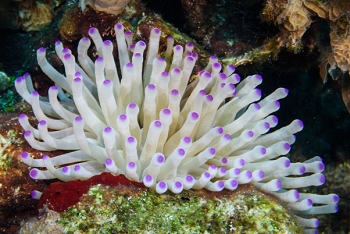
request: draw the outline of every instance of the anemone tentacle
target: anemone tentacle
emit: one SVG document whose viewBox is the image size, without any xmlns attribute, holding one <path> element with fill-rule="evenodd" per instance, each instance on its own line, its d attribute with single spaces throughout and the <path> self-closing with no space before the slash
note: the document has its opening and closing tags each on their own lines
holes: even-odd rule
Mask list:
<svg viewBox="0 0 350 234">
<path fill-rule="evenodd" d="M 224 189 L 234 190 L 241 184 L 249 183 L 266 192 L 273 194 L 286 203 L 289 208 L 300 217 L 299 222 L 308 230 L 316 228 L 319 224 L 318 220 L 304 215 L 336 212 L 338 199 L 335 194 L 321 195 L 299 193 L 296 189 L 309 186 L 318 186 L 326 182 L 322 173 L 324 166 L 320 157 L 305 162 L 291 163 L 285 155 L 290 151 L 290 146 L 295 140 L 294 134 L 302 130 L 304 124 L 298 119 L 288 125 L 275 131 L 271 131 L 277 124 L 278 118 L 271 114 L 280 108 L 279 100 L 287 96 L 289 90 L 281 88 L 261 100 L 261 90 L 256 88 L 262 81 L 262 76 L 255 74 L 241 80 L 233 65 L 222 66 L 215 55 L 211 57 L 205 69 L 199 72 L 199 78 L 187 86 L 198 56 L 194 51 L 193 43 L 188 43 L 184 48 L 179 45 L 174 46 L 174 39 L 169 37 L 164 59 L 158 56 L 161 31 L 156 28 L 152 29 L 148 47 L 145 55 L 146 43 L 142 41 L 131 44 L 132 34 L 125 32 L 122 24 L 117 24 L 115 28 L 120 68 L 116 67 L 113 55 L 112 41 L 103 41 L 97 29 L 92 27 L 89 32 L 100 56 L 93 62 L 86 53 L 92 41 L 87 38 L 82 38 L 79 43 L 77 60 L 58 40 L 55 45 L 56 52 L 64 64 L 65 75 L 61 74 L 52 67 L 45 58 L 46 49 L 40 48 L 37 52 L 39 66 L 56 84 L 49 89 L 49 99 L 41 98 L 31 85 L 31 77 L 27 73 L 16 80 L 15 85 L 18 92 L 32 107 L 35 115 L 39 121 L 37 129 L 30 125 L 25 114 L 19 115 L 19 122 L 25 131 L 24 135 L 30 146 L 40 151 L 69 150 L 72 151 L 52 158 L 46 155 L 41 159 L 32 159 L 26 151 L 21 154 L 22 161 L 33 168 L 29 175 L 34 179 L 47 179 L 58 178 L 64 181 L 89 178 L 106 171 L 116 174 L 123 174 L 130 180 L 141 182 L 158 193 L 163 193 L 169 190 L 177 194 L 183 190 L 204 188 L 213 191 L 220 191 Z M 31 194 L 35 198 L 40 198 L 40 192 L 35 191 Z"/>
</svg>

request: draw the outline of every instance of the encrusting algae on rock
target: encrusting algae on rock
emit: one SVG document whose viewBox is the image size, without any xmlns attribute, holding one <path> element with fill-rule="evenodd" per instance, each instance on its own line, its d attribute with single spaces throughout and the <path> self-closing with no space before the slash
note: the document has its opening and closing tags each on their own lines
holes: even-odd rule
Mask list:
<svg viewBox="0 0 350 234">
<path fill-rule="evenodd" d="M 49 98 L 42 98 L 33 88 L 30 75 L 26 73 L 15 81 L 17 92 L 31 105 L 38 122 L 38 129 L 31 126 L 26 115 L 22 113 L 18 118 L 25 131 L 24 137 L 31 146 L 40 151 L 64 151 L 61 155 L 53 157 L 46 154 L 40 159 L 33 159 L 27 151 L 21 154 L 22 161 L 33 168 L 29 175 L 34 179 L 59 179 L 63 181 L 86 180 L 107 172 L 117 175 L 124 175 L 128 180 L 150 188 L 147 196 L 129 197 L 126 206 L 134 205 L 139 208 L 143 200 L 155 200 L 173 196 L 180 198 L 190 193 L 200 193 L 205 197 L 205 189 L 223 196 L 245 184 L 249 184 L 277 198 L 293 213 L 305 232 L 314 232 L 320 222 L 311 215 L 333 213 L 337 211 L 338 196 L 334 194 L 324 195 L 300 193 L 295 189 L 322 185 L 325 181 L 322 159 L 318 156 L 304 162 L 292 163 L 286 156 L 295 140 L 294 134 L 302 130 L 303 122 L 297 119 L 288 125 L 273 132 L 268 132 L 278 124 L 277 116 L 270 115 L 281 107 L 278 100 L 287 96 L 288 90 L 281 87 L 260 101 L 262 94 L 256 87 L 263 81 L 260 75 L 249 76 L 241 81 L 232 64 L 222 67 L 216 56 L 211 56 L 205 69 L 199 72 L 199 78 L 188 85 L 198 56 L 192 43 L 174 46 L 174 37 L 168 36 L 164 58 L 158 57 L 161 32 L 157 27 L 152 29 L 146 53 L 146 42 L 140 41 L 134 44 L 132 31 L 124 31 L 123 24 L 116 24 L 115 28 L 119 59 L 115 63 L 113 51 L 113 42 L 109 40 L 103 41 L 97 29 L 91 27 L 89 34 L 95 44 L 99 57 L 93 62 L 87 54 L 91 42 L 89 38 L 83 38 L 79 41 L 77 64 L 73 53 L 57 40 L 55 50 L 64 65 L 66 74 L 62 75 L 47 62 L 45 48 L 40 48 L 37 52 L 39 66 L 56 84 L 49 89 Z M 215 206 L 215 213 L 204 213 L 217 216 L 235 204 L 220 206 L 225 200 L 209 199 L 203 205 L 207 211 Z M 279 229 L 272 220 L 266 227 L 268 232 Z M 38 199 L 46 195 L 34 190 L 32 196 Z M 134 215 L 134 209 L 127 209 L 123 216 Z M 224 216 L 224 225 L 227 229 L 230 217 Z M 184 210 L 189 209 L 182 198 L 178 204 L 184 204 Z M 173 201 L 165 203 L 165 207 L 174 205 Z M 167 222 L 158 225 L 168 229 Z M 111 198 L 105 201 L 117 202 Z M 195 202 L 189 206 L 198 206 Z M 248 222 L 245 227 L 251 228 Z M 148 208 L 153 211 L 158 208 Z M 143 216 L 137 215 L 137 220 Z"/>
<path fill-rule="evenodd" d="M 242 233 L 246 232 L 269 233 L 301 233 L 302 231 L 297 222 L 285 207 L 275 202 L 273 198 L 263 194 L 250 185 L 243 186 L 239 191 L 233 193 L 226 190 L 220 193 L 216 193 L 203 190 L 191 190 L 185 191 L 180 194 L 164 194 L 160 195 L 151 190 L 143 189 L 115 187 L 109 187 L 98 185 L 90 188 L 87 194 L 83 196 L 80 202 L 67 211 L 60 214 L 59 222 L 69 234 L 79 229 L 85 233 L 167 233 L 171 232 L 182 233 Z"/>
</svg>

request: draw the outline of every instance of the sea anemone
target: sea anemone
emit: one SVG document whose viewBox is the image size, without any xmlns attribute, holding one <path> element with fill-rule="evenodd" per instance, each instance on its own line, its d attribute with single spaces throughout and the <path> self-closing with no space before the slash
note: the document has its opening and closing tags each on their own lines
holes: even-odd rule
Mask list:
<svg viewBox="0 0 350 234">
<path fill-rule="evenodd" d="M 26 152 L 22 152 L 20 156 L 23 162 L 32 167 L 29 175 L 34 179 L 50 179 L 57 178 L 63 181 L 86 179 L 106 171 L 116 174 L 124 174 L 129 180 L 141 182 L 158 193 L 163 193 L 169 190 L 177 194 L 183 190 L 204 188 L 213 191 L 220 191 L 224 189 L 235 190 L 239 184 L 250 183 L 265 192 L 273 194 L 286 204 L 299 218 L 300 223 L 311 231 L 319 225 L 318 220 L 304 215 L 332 213 L 337 211 L 338 195 L 320 195 L 297 192 L 297 188 L 322 185 L 326 179 L 321 173 L 324 168 L 321 158 L 317 156 L 305 162 L 291 163 L 285 155 L 290 151 L 290 146 L 295 140 L 294 134 L 302 130 L 304 124 L 299 120 L 295 120 L 286 126 L 270 133 L 270 129 L 277 125 L 277 117 L 270 114 L 280 109 L 278 100 L 287 96 L 288 90 L 281 87 L 261 100 L 261 90 L 256 88 L 262 81 L 262 77 L 258 75 L 249 76 L 240 82 L 240 76 L 234 73 L 235 69 L 234 65 L 228 65 L 223 68 L 216 56 L 211 56 L 205 69 L 199 72 L 198 77 L 194 82 L 188 84 L 198 56 L 193 50 L 195 45 L 188 43 L 184 48 L 180 45 L 174 46 L 174 38 L 168 37 L 167 48 L 162 57 L 158 57 L 159 44 L 161 32 L 158 28 L 152 28 L 147 51 L 145 56 L 146 43 L 142 41 L 132 44 L 132 33 L 124 30 L 123 25 L 118 23 L 115 28 L 120 70 L 117 69 L 113 54 L 113 43 L 109 40 L 103 41 L 97 29 L 91 27 L 89 34 L 95 44 L 99 57 L 93 62 L 87 54 L 91 43 L 89 38 L 81 38 L 78 47 L 78 64 L 69 49 L 63 47 L 60 41 L 55 42 L 55 49 L 65 68 L 65 75 L 61 74 L 47 62 L 45 48 L 37 49 L 37 60 L 44 73 L 55 82 L 55 86 L 50 87 L 47 98 L 39 96 L 33 88 L 29 73 L 17 78 L 15 85 L 18 92 L 32 107 L 34 113 L 39 122 L 37 129 L 30 125 L 26 114 L 21 114 L 18 119 L 25 131 L 24 136 L 30 146 L 40 151 L 66 150 L 67 153 L 54 157 L 43 155 L 42 159 L 34 159 Z M 33 191 L 33 197 L 40 198 L 40 192 Z"/>
</svg>

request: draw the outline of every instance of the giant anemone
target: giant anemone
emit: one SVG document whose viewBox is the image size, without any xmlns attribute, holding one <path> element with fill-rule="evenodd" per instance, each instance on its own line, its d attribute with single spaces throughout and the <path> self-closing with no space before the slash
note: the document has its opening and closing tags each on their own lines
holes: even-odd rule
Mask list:
<svg viewBox="0 0 350 234">
<path fill-rule="evenodd" d="M 147 51 L 145 42 L 139 41 L 133 44 L 132 33 L 124 30 L 123 24 L 116 24 L 115 29 L 119 60 L 115 62 L 113 52 L 113 43 L 109 40 L 103 41 L 97 29 L 91 27 L 89 34 L 96 47 L 99 57 L 93 62 L 87 54 L 91 42 L 89 38 L 81 38 L 78 47 L 78 61 L 60 41 L 55 42 L 55 50 L 65 67 L 65 75 L 60 73 L 47 62 L 45 48 L 37 49 L 37 60 L 43 72 L 56 83 L 48 90 L 48 98 L 39 96 L 33 88 L 31 78 L 28 72 L 17 79 L 15 85 L 18 92 L 32 107 L 34 113 L 39 122 L 37 128 L 30 125 L 26 114 L 21 114 L 18 119 L 25 132 L 24 137 L 31 146 L 40 151 L 64 150 L 68 152 L 53 158 L 43 154 L 42 159 L 33 159 L 26 151 L 21 154 L 22 161 L 31 167 L 30 176 L 34 179 L 50 179 L 57 178 L 63 181 L 86 179 L 106 171 L 116 175 L 123 174 L 130 180 L 139 182 L 161 194 L 169 190 L 174 193 L 192 189 L 205 189 L 218 192 L 224 189 L 234 190 L 241 184 L 250 183 L 264 192 L 270 193 L 286 203 L 291 210 L 298 215 L 301 224 L 310 230 L 318 226 L 319 222 L 316 218 L 305 218 L 304 214 L 321 214 L 337 212 L 338 196 L 334 194 L 326 195 L 299 193 L 296 189 L 311 186 L 320 186 L 326 181 L 322 173 L 324 166 L 319 156 L 304 162 L 291 163 L 286 156 L 295 140 L 294 134 L 302 130 L 303 122 L 296 119 L 287 126 L 271 131 L 278 123 L 277 117 L 271 114 L 280 108 L 278 100 L 287 96 L 288 90 L 281 87 L 261 100 L 261 90 L 256 88 L 262 81 L 261 75 L 250 75 L 240 82 L 240 76 L 234 73 L 235 69 L 233 65 L 222 66 L 215 56 L 210 57 L 208 66 L 197 74 L 198 78 L 188 85 L 198 56 L 192 43 L 174 46 L 174 39 L 168 36 L 166 49 L 161 58 L 158 53 L 161 31 L 156 28 L 151 30 Z M 34 190 L 33 197 L 40 197 L 40 192 Z M 121 65 L 118 72 L 116 64 Z"/>
</svg>

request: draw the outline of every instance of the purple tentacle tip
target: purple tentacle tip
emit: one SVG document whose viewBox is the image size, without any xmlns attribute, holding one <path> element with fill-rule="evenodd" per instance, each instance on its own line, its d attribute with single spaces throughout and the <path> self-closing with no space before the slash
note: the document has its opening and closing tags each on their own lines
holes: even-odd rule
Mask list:
<svg viewBox="0 0 350 234">
<path fill-rule="evenodd" d="M 205 71 L 203 74 L 204 77 L 209 79 L 212 78 L 211 74 L 210 73 Z"/>
<path fill-rule="evenodd" d="M 162 63 L 166 61 L 162 58 L 160 57 L 158 57 L 156 58 L 158 62 L 162 62 Z"/>
<path fill-rule="evenodd" d="M 333 202 L 338 203 L 339 201 L 339 196 L 337 195 L 333 195 Z"/>
<path fill-rule="evenodd" d="M 313 203 L 311 199 L 307 199 L 307 204 L 310 208 L 313 204 Z"/>
<path fill-rule="evenodd" d="M 318 167 L 319 171 L 323 171 L 325 167 L 323 163 L 321 161 L 319 164 L 318 162 Z"/>
<path fill-rule="evenodd" d="M 272 116 L 272 121 L 277 124 L 278 122 L 278 118 L 276 116 Z"/>
<path fill-rule="evenodd" d="M 123 25 L 120 23 L 118 23 L 114 26 L 116 26 L 116 28 L 120 30 L 121 29 L 123 29 Z"/>
<path fill-rule="evenodd" d="M 289 151 L 291 147 L 289 143 L 286 142 L 286 144 L 285 142 L 283 146 L 285 150 Z"/>
<path fill-rule="evenodd" d="M 191 117 L 193 120 L 198 120 L 199 116 L 200 115 L 196 112 L 192 112 Z"/>
<path fill-rule="evenodd" d="M 219 181 L 218 183 L 218 187 L 222 189 L 223 187 L 224 189 L 225 183 L 223 181 Z"/>
<path fill-rule="evenodd" d="M 31 196 L 32 198 L 36 198 L 37 194 L 37 191 L 33 190 L 32 192 L 31 190 Z"/>
<path fill-rule="evenodd" d="M 205 172 L 204 175 L 205 178 L 210 178 L 211 176 L 209 172 Z"/>
<path fill-rule="evenodd" d="M 113 82 L 111 80 L 107 79 L 103 81 L 103 84 L 106 85 L 106 86 L 111 84 Z"/>
<path fill-rule="evenodd" d="M 30 130 L 26 130 L 28 131 L 25 131 L 24 136 L 27 137 L 31 136 L 32 132 Z"/>
<path fill-rule="evenodd" d="M 106 158 L 105 165 L 109 166 L 113 164 L 113 163 L 112 159 L 108 158 L 107 160 Z"/>
<path fill-rule="evenodd" d="M 213 63 L 212 67 L 213 65 L 213 68 L 217 69 L 221 68 L 221 64 L 217 62 Z"/>
<path fill-rule="evenodd" d="M 137 104 L 135 103 L 131 103 L 127 106 L 132 109 L 137 107 Z"/>
<path fill-rule="evenodd" d="M 69 171 L 69 167 L 68 166 L 64 166 L 62 169 L 63 174 L 64 173 L 68 173 Z"/>
<path fill-rule="evenodd" d="M 187 60 L 191 62 L 193 62 L 195 59 L 191 56 L 187 56 L 186 59 Z"/>
<path fill-rule="evenodd" d="M 135 137 L 131 136 L 127 138 L 127 141 L 130 143 L 132 143 L 136 141 Z"/>
<path fill-rule="evenodd" d="M 182 188 L 183 186 L 183 184 L 181 182 L 177 181 L 175 183 L 175 187 L 178 188 Z"/>
<path fill-rule="evenodd" d="M 74 81 L 76 83 L 80 83 L 81 82 L 81 78 L 75 78 Z"/>
<path fill-rule="evenodd" d="M 161 31 L 157 28 L 153 28 L 153 32 L 157 34 L 160 34 Z"/>
<path fill-rule="evenodd" d="M 212 102 L 213 100 L 213 96 L 209 94 L 209 95 L 206 96 L 206 100 L 209 102 Z"/>
<path fill-rule="evenodd" d="M 299 192 L 296 190 L 294 190 L 294 197 L 298 200 L 300 196 Z"/>
<path fill-rule="evenodd" d="M 280 102 L 276 100 L 274 103 L 277 108 L 280 108 Z"/>
<path fill-rule="evenodd" d="M 161 189 L 165 189 L 167 186 L 165 182 L 162 181 L 158 183 L 158 185 Z"/>
<path fill-rule="evenodd" d="M 96 28 L 92 27 L 91 27 L 88 32 L 89 34 L 93 34 L 98 30 Z"/>
<path fill-rule="evenodd" d="M 148 182 L 152 182 L 153 181 L 153 177 L 150 175 L 146 175 L 144 178 L 145 181 Z"/>
<path fill-rule="evenodd" d="M 282 188 L 282 182 L 280 180 L 276 180 L 276 186 L 278 189 Z"/>
<path fill-rule="evenodd" d="M 121 114 L 119 117 L 120 120 L 123 121 L 127 120 L 127 115 L 125 114 Z"/>
<path fill-rule="evenodd" d="M 49 156 L 45 154 L 45 155 L 42 156 L 42 159 L 45 160 L 49 159 Z"/>
<path fill-rule="evenodd" d="M 65 54 L 64 57 L 65 60 L 68 60 L 72 58 L 72 55 L 68 53 L 69 54 Z"/>
<path fill-rule="evenodd" d="M 220 72 L 219 77 L 221 80 L 226 80 L 227 78 L 226 74 L 222 73 L 221 74 Z"/>
<path fill-rule="evenodd" d="M 219 134 L 222 134 L 224 131 L 222 127 L 218 127 L 218 129 L 217 129 Z"/>
<path fill-rule="evenodd" d="M 174 48 L 175 51 L 179 51 L 182 50 L 182 46 L 178 45 L 177 44 Z"/>
<path fill-rule="evenodd" d="M 186 182 L 193 182 L 194 181 L 194 177 L 190 175 L 187 175 L 185 178 Z"/>
<path fill-rule="evenodd" d="M 171 95 L 176 96 L 180 93 L 179 92 L 177 89 L 174 89 L 171 91 Z"/>
<path fill-rule="evenodd" d="M 303 122 L 301 120 L 297 120 L 297 122 L 302 129 L 304 126 Z"/>
<path fill-rule="evenodd" d="M 247 133 L 247 136 L 250 138 L 254 137 L 254 135 L 253 131 L 249 130 Z"/>
<path fill-rule="evenodd" d="M 220 173 L 225 174 L 227 171 L 227 169 L 223 167 L 222 166 L 219 170 Z"/>
<path fill-rule="evenodd" d="M 29 156 L 28 152 L 23 152 L 20 154 L 20 158 L 23 159 L 27 159 Z"/>
<path fill-rule="evenodd" d="M 146 87 L 150 90 L 155 90 L 155 88 L 156 88 L 154 84 L 150 84 Z"/>
<path fill-rule="evenodd" d="M 290 160 L 289 159 L 284 162 L 284 165 L 287 169 L 290 165 Z"/>
<path fill-rule="evenodd" d="M 244 159 L 240 158 L 242 159 L 239 159 L 239 165 L 243 167 L 245 163 Z"/>
<path fill-rule="evenodd" d="M 188 144 L 192 142 L 192 139 L 188 136 L 187 136 L 183 138 L 184 142 Z"/>
<path fill-rule="evenodd" d="M 128 64 L 127 62 L 125 66 L 128 68 L 132 68 L 134 66 L 130 61 Z"/>
<path fill-rule="evenodd" d="M 163 126 L 162 125 L 161 121 L 158 120 L 154 121 L 154 123 L 155 127 L 159 128 L 159 127 Z"/>
<path fill-rule="evenodd" d="M 233 188 L 237 188 L 238 186 L 238 181 L 236 179 L 232 179 L 230 182 L 230 183 Z"/>
<path fill-rule="evenodd" d="M 255 78 L 260 81 L 262 80 L 262 76 L 258 74 L 257 75 L 256 73 Z"/>
<path fill-rule="evenodd" d="M 102 43 L 106 46 L 109 46 L 113 43 L 109 40 L 106 40 Z"/>
<path fill-rule="evenodd" d="M 163 108 L 165 109 L 162 109 L 162 113 L 166 115 L 170 115 L 171 114 L 171 110 L 167 108 Z"/>
<path fill-rule="evenodd" d="M 264 122 L 264 126 L 266 129 L 270 129 L 270 124 L 268 122 Z"/>
<path fill-rule="evenodd" d="M 320 221 L 317 219 L 316 218 L 315 225 L 317 228 L 320 224 Z"/>
<path fill-rule="evenodd" d="M 163 163 L 165 160 L 164 156 L 162 155 L 158 155 L 157 160 L 158 163 Z"/>
<path fill-rule="evenodd" d="M 324 184 L 326 180 L 325 176 L 323 174 L 320 176 L 320 180 L 319 180 L 321 184 Z"/>
<path fill-rule="evenodd" d="M 178 149 L 178 153 L 180 156 L 184 156 L 186 153 L 186 151 L 184 149 L 180 148 Z"/>
<path fill-rule="evenodd" d="M 83 120 L 84 119 L 80 116 L 76 116 L 78 117 L 75 117 L 75 121 L 79 122 Z"/>
<path fill-rule="evenodd" d="M 29 175 L 30 173 L 30 177 L 34 179 L 36 179 L 36 178 L 38 175 L 38 170 L 36 169 L 31 169 Z"/>
<path fill-rule="evenodd" d="M 51 86 L 50 89 L 54 91 L 58 91 L 58 87 L 56 86 Z"/>
<path fill-rule="evenodd" d="M 247 171 L 246 173 L 246 177 L 250 179 L 252 178 L 252 172 L 251 171 Z"/>
<path fill-rule="evenodd" d="M 136 164 L 133 162 L 129 162 L 128 165 L 128 167 L 132 169 L 136 167 Z"/>
<path fill-rule="evenodd" d="M 108 128 L 107 126 L 104 130 L 105 133 L 111 133 L 112 132 L 112 128 L 108 126 Z"/>
<path fill-rule="evenodd" d="M 74 171 L 76 171 L 76 172 L 80 170 L 81 170 L 81 166 L 79 165 L 75 165 L 74 167 Z"/>
</svg>

